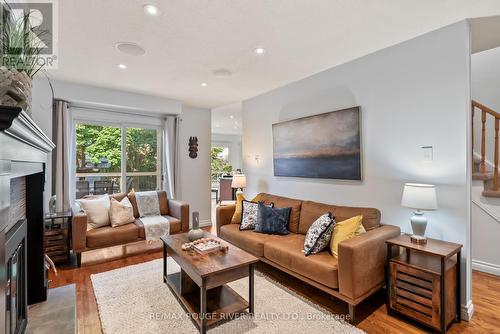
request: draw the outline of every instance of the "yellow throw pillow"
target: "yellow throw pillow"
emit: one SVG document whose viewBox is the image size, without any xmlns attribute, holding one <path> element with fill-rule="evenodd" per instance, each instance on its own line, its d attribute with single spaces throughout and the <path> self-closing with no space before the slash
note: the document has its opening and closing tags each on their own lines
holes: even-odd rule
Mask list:
<svg viewBox="0 0 500 334">
<path fill-rule="evenodd" d="M 337 257 L 338 255 L 338 246 L 340 242 L 350 239 L 362 233 L 366 232 L 361 222 L 363 218 L 360 214 L 360 216 L 356 216 L 346 220 L 336 223 L 330 242 L 330 248 L 334 256 Z"/>
<path fill-rule="evenodd" d="M 243 200 L 245 200 L 245 197 L 241 194 L 237 194 L 236 197 L 236 204 L 235 211 L 231 220 L 232 225 L 233 224 L 241 224 L 242 214 L 242 208 Z M 258 194 L 253 200 L 252 198 L 252 202 L 259 202 L 261 195 L 262 194 Z"/>
</svg>

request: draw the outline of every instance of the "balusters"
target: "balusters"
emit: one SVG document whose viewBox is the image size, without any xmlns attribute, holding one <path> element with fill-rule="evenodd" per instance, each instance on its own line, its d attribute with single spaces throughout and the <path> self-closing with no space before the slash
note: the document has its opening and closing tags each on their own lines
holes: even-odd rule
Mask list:
<svg viewBox="0 0 500 334">
<path fill-rule="evenodd" d="M 498 153 L 499 148 L 499 144 L 498 140 L 499 134 L 499 125 L 500 121 L 499 118 L 495 118 L 495 141 L 494 148 L 495 146 L 494 157 L 494 169 L 493 176 L 494 174 L 493 185 L 493 189 L 494 191 L 498 191 L 499 187 L 498 180 L 498 172 L 499 156 L 498 158 L 499 152 Z"/>
<path fill-rule="evenodd" d="M 485 173 L 486 169 L 485 162 L 485 129 L 486 115 L 486 111 L 484 110 L 482 110 L 482 116 L 481 120 L 482 124 L 481 146 L 481 158 L 480 169 L 481 173 Z"/>
</svg>

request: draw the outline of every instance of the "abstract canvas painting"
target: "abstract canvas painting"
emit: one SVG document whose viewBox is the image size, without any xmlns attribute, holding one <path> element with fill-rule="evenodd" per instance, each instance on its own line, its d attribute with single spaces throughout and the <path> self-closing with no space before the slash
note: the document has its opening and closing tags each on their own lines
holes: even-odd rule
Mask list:
<svg viewBox="0 0 500 334">
<path fill-rule="evenodd" d="M 360 111 L 359 107 L 345 109 L 274 124 L 273 125 L 274 176 L 318 178 L 352 180 L 361 180 L 361 151 L 360 128 Z"/>
</svg>

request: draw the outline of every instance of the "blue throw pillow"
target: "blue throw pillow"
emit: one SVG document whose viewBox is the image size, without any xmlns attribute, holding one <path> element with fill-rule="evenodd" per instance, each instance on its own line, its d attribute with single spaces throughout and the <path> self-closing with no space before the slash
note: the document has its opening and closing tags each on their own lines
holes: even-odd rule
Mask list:
<svg viewBox="0 0 500 334">
<path fill-rule="evenodd" d="M 260 202 L 258 206 L 257 221 L 254 231 L 260 233 L 272 234 L 281 235 L 285 235 L 289 234 L 287 227 L 289 220 L 291 208 L 275 208 L 267 206 Z"/>
</svg>

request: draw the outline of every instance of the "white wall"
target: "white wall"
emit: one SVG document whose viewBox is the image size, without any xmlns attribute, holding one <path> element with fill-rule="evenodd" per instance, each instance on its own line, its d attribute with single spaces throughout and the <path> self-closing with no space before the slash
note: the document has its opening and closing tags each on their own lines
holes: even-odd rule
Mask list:
<svg viewBox="0 0 500 334">
<path fill-rule="evenodd" d="M 229 162 L 232 166 L 234 170 L 238 169 L 242 169 L 243 165 L 242 154 L 242 136 L 234 134 L 226 134 L 212 133 L 212 146 L 222 145 L 229 147 Z"/>
<path fill-rule="evenodd" d="M 211 114 L 209 109 L 191 107 L 183 105 L 179 133 L 179 161 L 178 170 L 180 174 L 179 180 L 180 186 L 180 199 L 190 202 L 190 212 L 198 211 L 200 215 L 200 223 L 207 223 L 207 226 L 211 220 L 211 193 L 210 170 L 211 130 Z M 195 135 L 198 139 L 198 157 L 194 159 L 189 158 L 189 138 Z"/>
<path fill-rule="evenodd" d="M 383 223 L 397 225 L 404 231 L 410 232 L 409 220 L 411 211 L 400 206 L 403 184 L 410 181 L 437 184 L 439 210 L 426 214 L 429 219 L 427 236 L 464 244 L 466 258 L 469 248 L 467 238 L 470 221 L 470 193 L 468 173 L 468 123 L 470 111 L 469 71 L 470 67 L 469 36 L 469 24 L 463 21 L 444 28 L 336 67 L 243 102 L 243 155 L 248 187 L 246 193 L 251 196 L 262 191 L 293 197 L 343 205 L 370 206 L 381 209 Z M 296 118 L 340 109 L 360 105 L 362 116 L 363 182 L 355 182 L 277 177 L 273 176 L 272 124 Z M 471 299 L 470 268 L 463 265 L 462 300 L 463 305 Z M 435 159 L 431 162 L 424 161 L 421 146 L 433 145 Z"/>
</svg>

